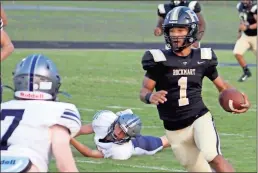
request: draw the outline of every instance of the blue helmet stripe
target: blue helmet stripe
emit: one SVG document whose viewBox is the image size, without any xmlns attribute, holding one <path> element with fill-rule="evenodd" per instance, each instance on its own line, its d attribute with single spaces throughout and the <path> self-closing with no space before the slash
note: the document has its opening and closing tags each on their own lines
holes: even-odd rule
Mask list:
<svg viewBox="0 0 258 173">
<path fill-rule="evenodd" d="M 37 56 L 33 58 L 30 70 L 29 77 L 29 91 L 33 91 L 34 76 L 34 72 L 36 64 L 37 61 L 40 56 L 36 55 Z"/>
</svg>

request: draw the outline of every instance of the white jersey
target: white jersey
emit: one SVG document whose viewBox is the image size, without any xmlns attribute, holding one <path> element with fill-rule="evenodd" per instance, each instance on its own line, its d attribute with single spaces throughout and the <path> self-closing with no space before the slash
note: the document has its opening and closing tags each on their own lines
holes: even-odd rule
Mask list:
<svg viewBox="0 0 258 173">
<path fill-rule="evenodd" d="M 93 120 L 92 125 L 94 133 L 95 131 L 94 141 L 97 147 L 97 149 L 103 153 L 105 158 L 109 158 L 121 160 L 126 160 L 130 158 L 132 156 L 134 149 L 133 145 L 131 141 L 124 143 L 120 145 L 112 142 L 99 142 L 99 139 L 103 139 L 108 134 L 108 130 L 112 124 L 118 117 L 116 114 L 111 111 L 105 110 L 104 111 L 100 111 L 95 114 Z"/>
<path fill-rule="evenodd" d="M 74 104 L 67 103 L 48 101 L 31 101 L 13 100 L 1 104 L 1 150 L 4 145 L 5 140 L 9 149 L 1 151 L 1 155 L 12 156 L 19 156 L 28 157 L 34 165 L 36 165 L 41 172 L 47 172 L 49 160 L 52 155 L 51 144 L 50 127 L 57 124 L 65 127 L 70 130 L 71 137 L 74 137 L 79 131 L 81 127 L 81 123 L 79 111 L 77 109 Z M 14 132 L 11 132 L 13 128 Z"/>
</svg>

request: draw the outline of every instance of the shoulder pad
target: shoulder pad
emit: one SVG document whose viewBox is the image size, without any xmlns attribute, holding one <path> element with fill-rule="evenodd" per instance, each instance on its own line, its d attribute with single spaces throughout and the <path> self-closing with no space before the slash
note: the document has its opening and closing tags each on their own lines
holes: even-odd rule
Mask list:
<svg viewBox="0 0 258 173">
<path fill-rule="evenodd" d="M 166 61 L 166 58 L 163 52 L 159 49 L 153 49 L 146 51 L 142 58 L 142 65 L 144 70 L 146 70 L 154 67 L 158 64 L 156 63 L 159 62 Z"/>
<path fill-rule="evenodd" d="M 158 12 L 161 14 L 165 14 L 166 13 L 165 6 L 164 4 L 159 4 L 158 7 Z"/>
<path fill-rule="evenodd" d="M 148 51 L 151 53 L 151 54 L 155 62 L 167 61 L 166 60 L 166 58 L 163 52 L 159 49 L 152 49 Z"/>
<path fill-rule="evenodd" d="M 254 5 L 251 9 L 252 14 L 253 13 L 256 13 L 257 9 L 257 5 Z"/>
<path fill-rule="evenodd" d="M 239 2 L 238 2 L 236 6 L 236 7 L 239 11 L 242 3 L 240 2 Z"/>
<path fill-rule="evenodd" d="M 205 60 L 209 60 L 211 65 L 213 65 L 217 66 L 218 62 L 217 61 L 217 57 L 213 50 L 210 48 L 201 48 L 200 51 L 201 49 L 200 56 L 201 54 L 201 59 Z"/>
<path fill-rule="evenodd" d="M 199 13 L 201 11 L 201 7 L 198 1 L 191 1 L 188 5 L 188 7 L 196 13 Z"/>
<path fill-rule="evenodd" d="M 212 59 L 212 52 L 211 48 L 203 48 L 199 49 L 201 50 L 201 59 L 205 59 L 210 60 Z"/>
</svg>

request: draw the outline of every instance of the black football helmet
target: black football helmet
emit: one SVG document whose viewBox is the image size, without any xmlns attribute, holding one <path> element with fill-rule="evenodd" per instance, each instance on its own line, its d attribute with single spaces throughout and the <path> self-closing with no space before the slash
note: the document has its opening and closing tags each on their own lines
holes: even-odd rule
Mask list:
<svg viewBox="0 0 258 173">
<path fill-rule="evenodd" d="M 195 12 L 189 8 L 184 6 L 178 6 L 180 7 L 176 7 L 169 12 L 166 16 L 166 17 L 162 26 L 163 28 L 164 35 L 166 46 L 168 46 L 172 51 L 179 52 L 181 51 L 192 44 L 197 40 L 198 32 L 198 26 L 199 20 Z M 188 33 L 186 36 L 180 37 L 171 37 L 169 33 L 171 28 L 188 28 Z M 183 39 L 184 41 L 183 45 L 179 46 L 173 46 L 173 40 Z"/>
</svg>

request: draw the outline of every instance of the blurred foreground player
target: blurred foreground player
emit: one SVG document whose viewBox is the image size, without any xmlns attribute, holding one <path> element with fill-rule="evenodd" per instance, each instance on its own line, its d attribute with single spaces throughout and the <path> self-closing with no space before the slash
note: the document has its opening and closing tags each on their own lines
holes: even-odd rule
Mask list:
<svg viewBox="0 0 258 173">
<path fill-rule="evenodd" d="M 14 93 L 14 99 L 3 103 L 1 103 L 1 172 L 47 172 L 50 159 L 55 156 L 57 169 L 61 172 L 78 172 L 72 153 L 70 146 L 70 138 L 74 136 L 79 132 L 81 125 L 80 115 L 78 110 L 75 105 L 69 103 L 59 102 L 56 101 L 60 86 L 61 86 L 61 79 L 54 63 L 48 58 L 40 54 L 34 54 L 25 58 L 17 64 L 16 68 L 13 73 Z"/>
</svg>

